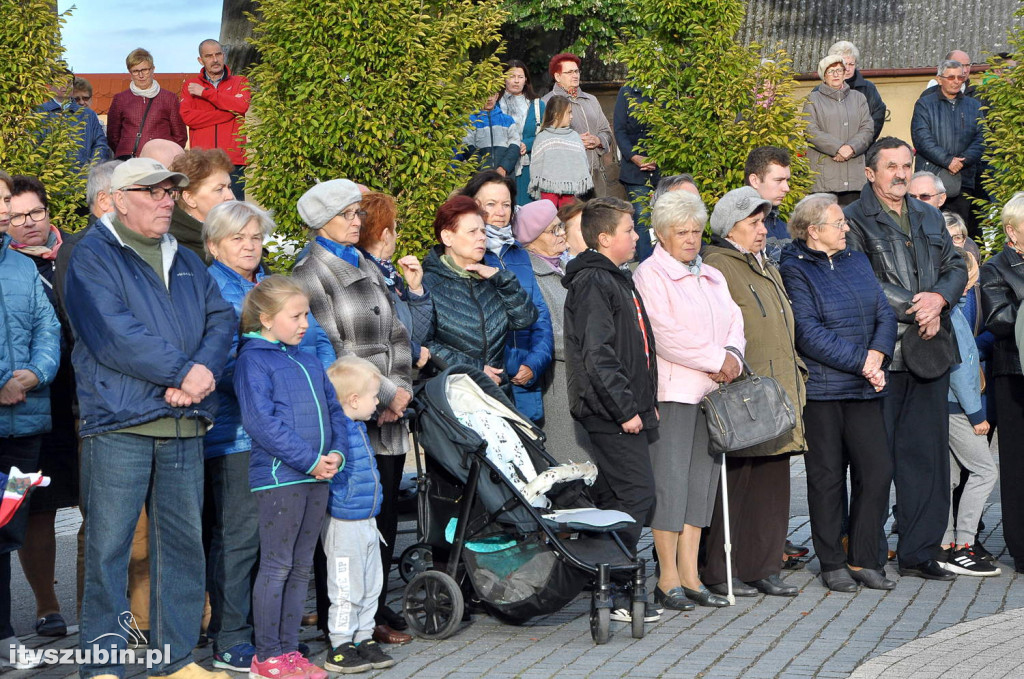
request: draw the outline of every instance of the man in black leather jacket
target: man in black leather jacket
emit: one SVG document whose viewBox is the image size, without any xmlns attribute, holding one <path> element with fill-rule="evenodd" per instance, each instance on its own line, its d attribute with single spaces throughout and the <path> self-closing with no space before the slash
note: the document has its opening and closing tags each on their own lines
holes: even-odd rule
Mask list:
<svg viewBox="0 0 1024 679">
<path fill-rule="evenodd" d="M 966 267 L 947 232 L 940 212 L 930 205 L 906 196 L 913 165 L 913 154 L 906 141 L 885 136 L 867 151 L 865 173 L 868 180 L 859 199 L 843 210 L 850 223 L 846 246 L 865 253 L 899 321 L 898 340 L 889 371 L 889 393 L 882 402 L 894 463 L 897 498 L 896 519 L 899 526 L 898 560 L 900 574 L 940 580 L 954 579 L 955 575 L 942 569 L 934 559 L 943 535 L 949 512 L 948 418 L 946 400 L 949 382 L 948 370 L 939 379 L 921 379 L 909 371 L 903 358 L 902 341 L 905 332 L 917 332 L 924 340 L 933 340 L 942 325 L 949 327 L 948 312 L 961 297 L 967 282 Z"/>
</svg>

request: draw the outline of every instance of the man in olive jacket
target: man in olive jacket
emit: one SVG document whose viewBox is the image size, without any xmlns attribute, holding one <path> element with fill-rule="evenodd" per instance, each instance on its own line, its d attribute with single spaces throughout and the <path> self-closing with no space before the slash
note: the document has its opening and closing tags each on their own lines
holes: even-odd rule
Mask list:
<svg viewBox="0 0 1024 679">
<path fill-rule="evenodd" d="M 868 181 L 857 200 L 843 210 L 849 222 L 848 248 L 865 252 L 899 322 L 898 339 L 889 370 L 889 393 L 883 400 L 883 409 L 894 465 L 897 499 L 896 518 L 899 528 L 898 554 L 900 575 L 950 581 L 955 575 L 943 569 L 935 560 L 949 514 L 948 412 L 945 404 L 949 381 L 948 367 L 938 378 L 924 379 L 911 372 L 903 355 L 905 333 L 918 333 L 924 341 L 953 341 L 944 333 L 936 339 L 942 325 L 949 329 L 948 312 L 962 296 L 967 281 L 966 266 L 954 247 L 938 209 L 905 195 L 914 169 L 911 147 L 903 140 L 885 136 L 867 151 L 865 173 Z"/>
</svg>

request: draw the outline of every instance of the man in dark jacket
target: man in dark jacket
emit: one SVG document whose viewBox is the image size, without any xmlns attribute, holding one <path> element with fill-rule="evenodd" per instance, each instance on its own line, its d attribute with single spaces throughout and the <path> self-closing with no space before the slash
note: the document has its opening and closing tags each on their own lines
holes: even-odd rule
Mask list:
<svg viewBox="0 0 1024 679">
<path fill-rule="evenodd" d="M 634 108 L 640 101 L 648 101 L 634 88 L 626 84 L 619 90 L 614 111 L 614 136 L 621 155 L 620 162 L 619 180 L 623 185 L 634 210 L 634 221 L 639 238 L 636 259 L 642 262 L 654 251 L 650 228 L 650 218 L 640 218 L 646 203 L 645 199 L 659 183 L 661 176 L 656 162 L 647 155 L 642 143 L 650 134 L 648 127 L 639 122 L 634 113 Z"/>
<path fill-rule="evenodd" d="M 945 208 L 961 215 L 967 225 L 970 237 L 977 238 L 981 235 L 976 217 L 967 196 L 977 194 L 979 176 L 978 171 L 984 149 L 981 101 L 960 91 L 965 79 L 961 62 L 946 60 L 938 68 L 939 84 L 937 88 L 922 95 L 915 104 L 911 125 L 912 141 L 917 151 L 916 170 L 933 172 L 940 177 L 946 189 L 948 199 Z"/>
<path fill-rule="evenodd" d="M 94 663 L 83 667 L 83 676 L 116 673 L 130 620 L 121 619 L 129 607 L 125 596 L 130 546 L 137 520 L 144 502 L 149 511 L 156 608 L 152 613 L 152 648 L 168 650 L 151 671 L 167 677 L 228 677 L 222 673 L 212 675 L 194 665 L 190 654 L 197 638 L 204 597 L 203 574 L 205 568 L 201 535 L 201 512 L 203 489 L 203 437 L 213 417 L 214 382 L 224 366 L 236 323 L 235 315 L 197 255 L 180 248 L 168 233 L 175 198 L 189 179 L 150 159 L 134 158 L 116 167 L 110 180 L 114 212 L 103 217 L 76 245 L 69 263 L 64 294 L 75 339 L 73 354 L 80 408 L 82 507 L 86 520 L 86 558 L 81 630 L 82 646 L 88 648 Z M 101 648 L 108 652 L 108 663 L 97 662 Z"/>
<path fill-rule="evenodd" d="M 961 297 L 967 281 L 966 266 L 954 247 L 938 209 L 905 195 L 912 171 L 913 156 L 908 143 L 890 136 L 878 140 L 867 152 L 865 173 L 868 180 L 859 199 L 843 210 L 850 225 L 846 246 L 865 253 L 899 322 L 897 343 L 890 366 L 889 392 L 882 403 L 894 465 L 897 500 L 896 520 L 899 526 L 898 560 L 900 574 L 945 581 L 956 577 L 939 566 L 934 557 L 943 536 L 949 511 L 948 416 L 945 402 L 949 380 L 948 364 L 939 377 L 928 379 L 911 372 L 903 355 L 905 333 L 918 333 L 928 349 L 942 349 L 927 342 L 950 342 L 948 313 Z"/>
<path fill-rule="evenodd" d="M 594 497 L 601 508 L 619 509 L 631 515 L 636 522 L 627 532 L 627 547 L 635 548 L 643 525 L 653 507 L 653 476 L 647 446 L 657 429 L 656 393 L 657 375 L 654 339 L 639 293 L 635 290 L 630 273 L 620 267 L 633 258 L 637 236 L 632 224 L 632 206 L 618 199 L 607 198 L 589 202 L 582 213 L 581 228 L 588 250 L 571 261 L 562 283 L 568 290 L 564 311 L 564 338 L 571 414 L 585 426 L 593 444 L 592 456 L 600 471 Z"/>
<path fill-rule="evenodd" d="M 842 57 L 845 70 L 844 77 L 846 83 L 854 90 L 864 95 L 867 101 L 874 128 L 872 143 L 879 137 L 886 118 L 887 108 L 876 87 L 872 82 L 864 78 L 858 68 L 860 54 L 858 48 L 852 43 L 848 41 L 840 41 L 833 44 L 829 49 L 828 54 Z"/>
</svg>

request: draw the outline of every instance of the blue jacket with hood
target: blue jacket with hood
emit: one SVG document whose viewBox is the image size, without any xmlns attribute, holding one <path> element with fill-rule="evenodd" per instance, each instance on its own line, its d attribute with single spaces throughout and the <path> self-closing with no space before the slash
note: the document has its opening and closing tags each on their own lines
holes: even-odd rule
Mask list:
<svg viewBox="0 0 1024 679">
<path fill-rule="evenodd" d="M 96 435 L 168 417 L 213 421 L 216 399 L 213 393 L 197 404 L 184 408 L 171 407 L 163 398 L 168 387 L 178 388 L 196 363 L 204 365 L 219 379 L 229 350 L 235 327 L 235 314 L 198 256 L 185 249 L 179 249 L 174 238 L 166 233 L 161 243 L 167 286 L 156 271 L 118 237 L 107 214 L 79 240 L 71 256 L 65 280 L 64 300 L 75 339 L 72 357 L 79 400 L 81 436 Z"/>
</svg>

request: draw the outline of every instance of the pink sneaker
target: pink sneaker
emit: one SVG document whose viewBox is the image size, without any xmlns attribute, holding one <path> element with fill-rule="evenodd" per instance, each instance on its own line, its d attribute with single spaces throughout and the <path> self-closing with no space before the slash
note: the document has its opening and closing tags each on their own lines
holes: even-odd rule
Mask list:
<svg viewBox="0 0 1024 679">
<path fill-rule="evenodd" d="M 303 669 L 296 667 L 291 658 L 291 654 L 284 654 L 260 661 L 258 655 L 254 655 L 249 671 L 249 679 L 304 679 L 308 676 Z M 325 674 L 318 679 L 325 679 Z"/>
<path fill-rule="evenodd" d="M 294 667 L 308 679 L 328 679 L 328 672 L 312 663 L 296 650 L 287 655 Z"/>
</svg>

